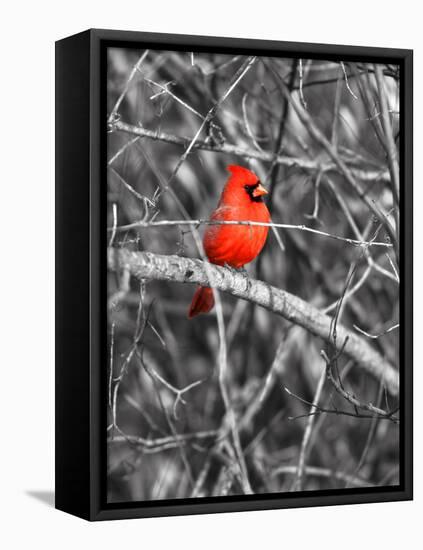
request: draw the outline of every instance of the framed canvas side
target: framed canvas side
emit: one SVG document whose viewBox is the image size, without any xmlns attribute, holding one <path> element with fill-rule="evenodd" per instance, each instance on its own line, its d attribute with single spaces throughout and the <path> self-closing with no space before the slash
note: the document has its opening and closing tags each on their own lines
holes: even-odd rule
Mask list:
<svg viewBox="0 0 423 550">
<path fill-rule="evenodd" d="M 191 36 L 97 30 L 91 30 L 57 42 L 56 47 L 56 507 L 89 520 L 98 520 L 326 505 L 407 500 L 412 498 L 412 121 L 412 51 L 402 50 Z M 348 59 L 399 63 L 402 75 L 400 96 L 401 128 L 400 134 L 401 204 L 400 250 L 401 368 L 400 396 L 401 400 L 401 481 L 399 486 L 311 492 L 223 497 L 117 504 L 108 504 L 106 500 L 106 409 L 105 405 L 107 364 L 106 275 L 106 173 L 107 129 L 105 76 L 107 47 L 112 45 L 186 50 L 232 52 L 272 56 Z"/>
<path fill-rule="evenodd" d="M 55 69 L 56 87 L 55 119 L 56 131 L 55 173 L 56 181 L 55 195 L 56 221 L 56 310 L 55 329 L 56 333 L 55 396 L 55 498 L 56 508 L 89 520 L 92 489 L 90 481 L 91 393 L 90 375 L 91 371 L 90 352 L 90 228 L 90 85 L 91 75 L 90 50 L 91 32 L 85 32 L 56 43 Z"/>
</svg>

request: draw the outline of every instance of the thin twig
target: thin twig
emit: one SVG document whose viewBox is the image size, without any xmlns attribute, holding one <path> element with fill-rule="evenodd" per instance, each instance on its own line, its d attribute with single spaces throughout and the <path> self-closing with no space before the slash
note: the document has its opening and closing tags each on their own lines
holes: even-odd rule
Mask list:
<svg viewBox="0 0 423 550">
<path fill-rule="evenodd" d="M 368 487 L 377 485 L 364 479 L 349 475 L 343 472 L 331 470 L 330 469 L 312 466 L 305 466 L 305 474 L 311 476 L 330 478 L 349 483 L 357 487 Z M 287 474 L 296 475 L 297 471 L 297 466 L 280 466 L 271 473 L 274 476 Z"/>
<path fill-rule="evenodd" d="M 336 408 L 331 409 L 329 408 L 315 405 L 316 411 L 314 411 L 292 417 L 288 417 L 288 420 L 292 421 L 316 415 L 329 414 L 347 416 L 360 419 L 364 418 L 369 419 L 373 419 L 376 414 L 370 414 L 362 413 L 355 411 L 353 412 Z M 299 396 L 284 386 L 283 388 L 286 393 L 309 407 L 313 405 L 312 403 Z M 379 418 L 385 420 L 390 420 L 395 423 L 399 422 L 397 418 L 393 416 L 397 410 L 393 411 L 391 416 L 384 415 L 382 416 L 376 415 Z"/>
<path fill-rule="evenodd" d="M 160 452 L 168 449 L 172 449 L 188 442 L 194 439 L 204 439 L 215 438 L 219 433 L 215 430 L 209 430 L 207 431 L 202 431 L 194 433 L 178 434 L 176 436 L 172 435 L 154 439 L 147 439 L 140 436 L 126 434 L 109 438 L 107 442 L 116 444 L 124 442 L 128 442 L 136 446 L 141 446 L 145 452 L 149 451 Z"/>
<path fill-rule="evenodd" d="M 330 359 L 324 350 L 322 349 L 321 354 L 326 364 L 326 374 L 328 379 L 332 384 L 335 389 L 343 398 L 349 402 L 356 408 L 365 410 L 379 417 L 386 418 L 394 421 L 398 421 L 393 415 L 395 411 L 387 411 L 375 406 L 371 403 L 366 403 L 362 402 L 349 392 L 345 390 L 332 374 L 332 370 L 333 359 Z"/>
<path fill-rule="evenodd" d="M 123 90 L 111 112 L 108 118 L 109 124 L 113 124 L 116 118 L 117 113 L 123 100 L 129 89 L 131 83 L 135 75 L 139 69 L 149 52 L 150 51 L 146 49 L 137 62 L 134 66 L 127 80 Z"/>
<path fill-rule="evenodd" d="M 386 334 L 387 334 L 396 329 L 400 326 L 398 323 L 381 332 L 377 334 L 371 334 L 365 331 L 356 325 L 355 324 L 353 325 L 356 330 L 367 337 L 373 339 L 377 339 Z"/>
<path fill-rule="evenodd" d="M 303 90 L 303 61 L 300 57 L 298 65 L 299 73 L 299 93 L 301 102 L 305 110 L 306 108 L 307 110 L 307 103 L 305 100 Z"/>
<path fill-rule="evenodd" d="M 352 245 L 361 247 L 376 246 L 388 248 L 392 248 L 392 244 L 387 242 L 358 240 L 339 236 L 302 225 L 285 224 L 270 222 L 243 221 L 233 220 L 228 221 L 199 219 L 195 220 L 190 219 L 188 220 L 163 220 L 151 222 L 152 221 L 141 221 L 117 227 L 116 231 L 129 231 L 127 230 L 143 227 L 159 227 L 188 225 L 197 227 L 203 225 L 241 225 L 266 227 L 283 229 L 288 230 L 299 230 L 312 233 L 348 243 Z M 109 232 L 114 228 L 108 228 Z"/>
<path fill-rule="evenodd" d="M 177 413 L 177 407 L 179 403 L 186 404 L 186 402 L 182 396 L 189 391 L 194 388 L 198 386 L 204 382 L 204 380 L 199 380 L 192 383 L 181 389 L 176 388 L 166 380 L 153 369 L 150 369 L 152 375 L 156 378 L 176 396 L 173 407 L 173 415 L 176 420 L 178 418 Z"/>
<path fill-rule="evenodd" d="M 345 81 L 345 86 L 346 84 L 347 89 L 351 95 L 355 100 L 359 100 L 358 99 L 357 95 L 353 92 L 349 84 L 348 75 L 347 75 L 344 62 L 340 61 L 342 62 L 340 62 L 344 77 Z"/>
<path fill-rule="evenodd" d="M 118 179 L 124 186 L 128 191 L 143 203 L 147 212 L 149 207 L 155 208 L 155 204 L 152 200 L 136 191 L 131 185 L 127 183 L 125 179 L 120 175 L 114 167 L 110 166 L 109 169 L 115 174 Z"/>
<path fill-rule="evenodd" d="M 169 89 L 169 84 L 165 85 L 160 84 L 152 80 L 145 77 L 145 81 L 150 83 L 156 86 L 161 90 L 162 90 L 164 94 L 168 95 L 171 97 L 189 111 L 202 120 L 206 119 L 204 116 L 180 98 Z M 150 99 L 154 99 L 154 96 L 151 98 Z"/>
<path fill-rule="evenodd" d="M 356 239 L 364 241 L 365 239 L 362 232 L 359 229 L 353 217 L 345 200 L 338 191 L 337 187 L 329 177 L 325 177 L 325 181 L 329 186 L 338 202 L 352 230 L 355 235 Z M 381 267 L 373 260 L 368 249 L 365 249 L 365 255 L 368 265 L 373 269 L 379 272 L 385 276 L 395 281 L 396 279 L 392 274 Z"/>
<path fill-rule="evenodd" d="M 378 424 L 378 419 L 376 415 L 375 417 L 371 422 L 369 430 L 364 447 L 359 460 L 353 474 L 354 476 L 358 475 L 360 471 L 366 460 L 369 451 L 371 446 L 372 441 L 375 435 Z M 383 385 L 379 384 L 377 399 L 378 407 L 382 397 L 383 389 Z M 345 487 L 346 489 L 349 485 L 349 481 L 347 481 Z"/>
<path fill-rule="evenodd" d="M 110 166 L 132 145 L 136 143 L 140 138 L 141 140 L 141 136 L 136 136 L 125 143 L 110 159 L 107 163 L 109 167 Z"/>
<path fill-rule="evenodd" d="M 304 472 L 306 464 L 306 460 L 309 453 L 309 445 L 314 425 L 315 415 L 311 414 L 308 419 L 301 446 L 298 463 L 296 477 L 292 489 L 293 491 L 298 490 L 303 490 Z M 317 407 L 320 399 L 326 376 L 324 371 L 323 371 L 318 381 L 312 405 L 310 409 L 310 413 L 313 413 L 317 411 Z"/>
<path fill-rule="evenodd" d="M 380 105 L 381 107 L 381 119 L 385 138 L 384 142 L 387 155 L 392 184 L 393 192 L 395 199 L 395 204 L 399 207 L 399 168 L 397 155 L 397 151 L 392 130 L 391 122 L 389 116 L 389 109 L 386 90 L 382 70 L 380 64 L 375 64 L 375 75 L 378 88 Z"/>
<path fill-rule="evenodd" d="M 108 394 L 108 403 L 111 413 L 112 411 L 112 395 L 113 373 L 114 351 L 114 340 L 115 324 L 116 323 L 112 322 L 111 327 L 110 353 L 109 367 L 109 371 Z"/>
<path fill-rule="evenodd" d="M 252 131 L 249 123 L 247 111 L 246 102 L 248 95 L 249 94 L 245 93 L 242 99 L 242 109 L 244 124 L 246 130 L 253 144 L 256 148 L 257 150 L 261 151 L 263 150 L 259 144 L 258 143 Z"/>
<path fill-rule="evenodd" d="M 112 205 L 113 221 L 113 225 L 112 232 L 110 237 L 108 246 L 111 247 L 113 244 L 116 235 L 117 221 L 117 204 L 114 202 Z"/>
</svg>

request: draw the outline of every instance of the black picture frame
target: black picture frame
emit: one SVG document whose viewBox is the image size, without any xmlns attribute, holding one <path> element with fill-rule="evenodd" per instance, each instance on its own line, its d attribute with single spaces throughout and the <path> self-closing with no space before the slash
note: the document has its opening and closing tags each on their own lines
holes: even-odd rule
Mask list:
<svg viewBox="0 0 423 550">
<path fill-rule="evenodd" d="M 284 508 L 407 500 L 412 499 L 412 434 L 413 430 L 412 355 L 412 261 L 413 239 L 412 231 L 413 57 L 412 50 L 252 40 L 104 30 L 92 29 L 56 42 L 56 508 L 88 520 L 98 520 Z M 397 486 L 267 495 L 236 496 L 107 505 L 105 497 L 105 417 L 103 407 L 106 342 L 105 279 L 106 265 L 105 202 L 105 161 L 107 122 L 105 114 L 105 49 L 112 45 L 193 51 L 206 51 L 277 56 L 372 61 L 399 64 L 401 72 L 400 103 L 401 117 L 400 154 L 401 200 L 400 254 L 401 274 L 400 294 L 401 414 L 401 483 Z"/>
</svg>

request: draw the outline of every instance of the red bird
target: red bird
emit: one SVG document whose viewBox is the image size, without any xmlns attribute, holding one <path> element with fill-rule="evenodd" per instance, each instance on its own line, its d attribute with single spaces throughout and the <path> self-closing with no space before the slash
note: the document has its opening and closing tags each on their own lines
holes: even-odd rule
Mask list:
<svg viewBox="0 0 423 550">
<path fill-rule="evenodd" d="M 221 266 L 226 265 L 238 269 L 255 259 L 261 251 L 265 243 L 269 227 L 265 226 L 231 225 L 217 224 L 208 226 L 204 234 L 203 243 L 205 252 L 210 262 Z M 256 175 L 251 171 L 243 167 L 229 164 L 228 169 L 231 174 L 224 188 L 216 210 L 211 214 L 211 220 L 228 221 L 237 221 L 270 222 L 270 214 L 262 198 L 267 192 Z M 212 289 L 208 287 L 199 287 L 195 293 L 187 317 L 191 318 L 201 313 L 208 313 L 214 305 L 214 299 Z"/>
</svg>

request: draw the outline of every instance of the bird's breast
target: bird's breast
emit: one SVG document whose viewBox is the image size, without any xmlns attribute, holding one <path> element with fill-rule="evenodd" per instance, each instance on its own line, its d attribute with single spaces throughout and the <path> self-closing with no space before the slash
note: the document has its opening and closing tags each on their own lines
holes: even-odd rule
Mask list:
<svg viewBox="0 0 423 550">
<path fill-rule="evenodd" d="M 254 260 L 260 252 L 265 244 L 268 232 L 268 226 L 218 224 L 220 225 L 209 225 L 204 236 L 204 246 L 206 254 L 211 262 L 220 265 L 228 264 L 233 267 L 238 268 Z M 270 215 L 267 208 L 264 203 L 256 203 L 255 208 L 229 207 L 222 207 L 217 209 L 213 214 L 211 219 L 215 221 L 242 221 L 263 222 L 268 223 L 270 220 Z"/>
</svg>

